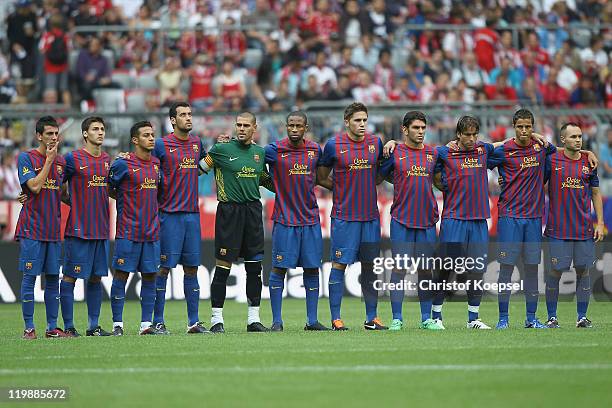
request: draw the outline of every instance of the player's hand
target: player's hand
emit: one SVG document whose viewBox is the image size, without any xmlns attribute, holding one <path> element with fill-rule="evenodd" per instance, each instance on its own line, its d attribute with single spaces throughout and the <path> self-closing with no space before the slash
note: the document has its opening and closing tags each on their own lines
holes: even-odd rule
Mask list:
<svg viewBox="0 0 612 408">
<path fill-rule="evenodd" d="M 229 143 L 231 139 L 231 137 L 227 134 L 219 134 L 217 137 L 216 142 L 219 143 Z"/>
<path fill-rule="evenodd" d="M 538 143 L 546 148 L 549 144 L 548 140 L 542 135 L 534 132 L 533 134 L 532 132 L 531 138 Z"/>
<path fill-rule="evenodd" d="M 504 180 L 502 176 L 499 176 L 498 179 L 498 185 L 501 187 L 499 188 L 503 188 L 503 186 Z"/>
<path fill-rule="evenodd" d="M 591 168 L 596 169 L 598 166 L 598 159 L 595 154 L 591 151 L 586 151 Z"/>
<path fill-rule="evenodd" d="M 58 143 L 56 142 L 52 142 L 47 145 L 46 153 L 46 157 L 52 161 L 57 157 L 57 153 Z"/>
<path fill-rule="evenodd" d="M 599 242 L 602 241 L 605 236 L 605 224 L 601 223 L 600 225 L 599 223 L 595 225 L 594 230 L 594 238 L 595 242 Z"/>
<path fill-rule="evenodd" d="M 117 158 L 126 159 L 128 159 L 130 156 L 129 152 L 120 152 L 117 154 Z"/>
<path fill-rule="evenodd" d="M 457 140 L 452 140 L 448 142 L 446 146 L 449 147 L 450 150 L 456 151 L 460 150 Z"/>
<path fill-rule="evenodd" d="M 396 145 L 397 145 L 397 141 L 394 140 L 390 140 L 384 145 L 383 150 L 383 155 L 385 158 L 389 158 L 395 149 Z"/>
<path fill-rule="evenodd" d="M 21 191 L 17 198 L 17 200 L 19 203 L 23 205 L 28 199 L 28 195 L 22 192 Z"/>
</svg>

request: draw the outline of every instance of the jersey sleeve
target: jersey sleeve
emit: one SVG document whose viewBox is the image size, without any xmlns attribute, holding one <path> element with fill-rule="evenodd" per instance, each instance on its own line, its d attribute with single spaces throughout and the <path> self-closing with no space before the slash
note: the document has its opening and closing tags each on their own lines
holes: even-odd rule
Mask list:
<svg viewBox="0 0 612 408">
<path fill-rule="evenodd" d="M 383 154 L 383 149 L 384 147 L 382 141 L 380 137 L 378 137 L 378 149 L 379 153 L 378 158 L 377 160 L 380 162 L 384 160 L 385 160 L 385 158 Z"/>
<path fill-rule="evenodd" d="M 206 152 L 204 146 L 204 145 L 201 139 L 199 139 L 199 146 L 200 148 L 199 153 L 200 151 L 199 159 L 201 160 L 205 158 L 206 156 Z"/>
<path fill-rule="evenodd" d="M 437 158 L 436 163 L 434 169 L 434 174 L 439 173 L 443 171 L 444 164 L 444 160 L 447 158 L 448 154 L 448 147 L 446 146 L 438 146 L 437 148 L 436 146 Z"/>
<path fill-rule="evenodd" d="M 65 182 L 70 181 L 75 172 L 75 166 L 74 157 L 72 152 L 69 152 L 64 156 L 66 164 L 63 182 Z"/>
<path fill-rule="evenodd" d="M 160 162 L 164 159 L 165 155 L 165 145 L 163 139 L 164 138 L 159 138 L 155 140 L 155 145 L 152 154 L 153 156 L 159 158 Z"/>
<path fill-rule="evenodd" d="M 548 147 L 546 147 L 546 155 L 549 156 L 557 152 L 557 149 L 555 145 L 549 142 Z"/>
<path fill-rule="evenodd" d="M 599 187 L 599 180 L 597 172 L 597 169 L 593 169 L 589 178 L 589 183 L 590 187 Z"/>
<path fill-rule="evenodd" d="M 117 159 L 112 163 L 109 176 L 109 183 L 111 187 L 116 190 L 119 186 L 124 177 L 127 175 L 128 170 L 127 163 L 122 159 Z"/>
<path fill-rule="evenodd" d="M 545 160 L 544 173 L 544 181 L 545 185 L 549 180 L 552 172 L 552 157 L 550 156 L 546 156 Z"/>
<path fill-rule="evenodd" d="M 322 165 L 321 163 L 322 159 L 323 151 L 320 145 L 317 146 L 318 150 L 318 153 L 316 166 L 318 167 Z"/>
<path fill-rule="evenodd" d="M 335 139 L 330 139 L 326 144 L 323 151 L 323 154 L 320 161 L 320 165 L 326 167 L 332 167 L 336 160 L 336 156 Z"/>
<path fill-rule="evenodd" d="M 266 145 L 264 149 L 265 151 L 265 163 L 272 166 L 276 163 L 278 150 L 277 146 L 274 142 L 270 144 Z"/>
<path fill-rule="evenodd" d="M 488 169 L 492 169 L 504 163 L 505 158 L 504 151 L 504 147 L 503 145 L 495 148 L 494 149 L 491 154 L 487 156 L 487 167 Z"/>
<path fill-rule="evenodd" d="M 383 160 L 380 165 L 379 169 L 379 173 L 384 177 L 386 177 L 392 173 L 394 169 L 394 151 L 390 156 L 389 158 L 383 159 Z"/>
<path fill-rule="evenodd" d="M 36 174 L 30 158 L 28 154 L 23 152 L 18 155 L 18 176 L 20 184 L 24 185 L 28 180 L 36 177 Z"/>
</svg>

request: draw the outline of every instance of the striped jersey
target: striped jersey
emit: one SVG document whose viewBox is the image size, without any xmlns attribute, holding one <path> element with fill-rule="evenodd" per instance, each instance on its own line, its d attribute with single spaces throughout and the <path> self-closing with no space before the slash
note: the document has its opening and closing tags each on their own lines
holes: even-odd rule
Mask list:
<svg viewBox="0 0 612 408">
<path fill-rule="evenodd" d="M 68 187 L 70 199 L 70 211 L 66 225 L 65 236 L 76 237 L 83 239 L 109 239 L 109 216 L 108 176 L 111 160 L 109 155 L 103 151 L 99 157 L 93 156 L 83 148 L 69 153 L 65 155 L 66 166 L 65 179 L 68 183 Z"/>
<path fill-rule="evenodd" d="M 187 140 L 181 140 L 172 133 L 162 138 L 156 139 L 155 146 L 152 154 L 159 159 L 163 178 L 162 193 L 159 206 L 162 211 L 169 212 L 199 212 L 198 197 L 198 162 L 205 157 L 205 152 L 201 141 L 197 136 L 189 135 Z"/>
<path fill-rule="evenodd" d="M 281 224 L 289 226 L 299 226 L 319 224 L 319 211 L 314 190 L 316 183 L 316 172 L 322 153 L 320 146 L 313 141 L 305 140 L 302 146 L 296 148 L 290 143 L 289 138 L 265 146 L 265 160 L 269 167 L 270 173 L 276 194 L 272 220 Z"/>
<path fill-rule="evenodd" d="M 333 206 L 330 217 L 346 221 L 371 221 L 379 218 L 379 213 L 377 203 L 376 179 L 378 162 L 382 157 L 382 142 L 380 138 L 367 133 L 362 141 L 356 142 L 349 138 L 347 133 L 333 137 L 326 143 L 320 165 L 332 168 L 333 172 Z"/>
<path fill-rule="evenodd" d="M 438 219 L 438 211 L 436 198 L 432 190 L 434 171 L 438 157 L 438 153 L 435 147 L 426 145 L 421 149 L 414 149 L 402 143 L 398 144 L 391 157 L 382 162 L 380 171 L 383 176 L 393 175 L 394 195 L 391 210 L 392 218 L 409 228 L 429 228 L 435 225 Z"/>
<path fill-rule="evenodd" d="M 591 215 L 592 188 L 600 186 L 596 170 L 590 167 L 587 154 L 582 153 L 580 159 L 574 160 L 567 157 L 560 151 L 546 158 L 546 178 L 548 182 L 549 206 L 545 235 L 558 239 L 584 240 L 593 239 L 594 231 Z"/>
<path fill-rule="evenodd" d="M 477 142 L 473 149 L 468 151 L 458 150 L 452 150 L 447 146 L 438 147 L 439 159 L 436 168 L 436 172 L 440 171 L 443 188 L 443 211 L 442 218 L 446 218 L 462 220 L 482 220 L 490 218 L 487 166 L 494 149 L 492 144 Z"/>
<path fill-rule="evenodd" d="M 116 228 L 116 237 L 137 242 L 159 241 L 158 192 L 162 182 L 159 161 L 156 157 L 146 160 L 139 159 L 133 152 L 123 158 L 116 159 L 111 166 L 109 181 L 112 187 L 116 192 L 117 219 Z"/>
<path fill-rule="evenodd" d="M 524 147 L 517 145 L 514 139 L 495 149 L 492 156 L 489 168 L 498 167 L 499 173 L 503 180 L 500 197 L 498 203 L 498 217 L 529 218 L 541 218 L 544 214 L 544 169 L 546 156 L 556 152 L 556 147 L 551 144 L 546 148 L 532 140 L 528 146 Z"/>
<path fill-rule="evenodd" d="M 58 154 L 52 165 L 46 180 L 38 194 L 34 194 L 29 191 L 26 182 L 30 179 L 35 178 L 42 169 L 47 157 L 35 149 L 20 153 L 18 157 L 18 173 L 19 181 L 22 187 L 22 191 L 28 194 L 28 200 L 24 203 L 19 215 L 15 233 L 15 239 L 24 238 L 41 241 L 61 241 L 61 187 L 64 177 L 66 163 L 64 157 Z"/>
</svg>

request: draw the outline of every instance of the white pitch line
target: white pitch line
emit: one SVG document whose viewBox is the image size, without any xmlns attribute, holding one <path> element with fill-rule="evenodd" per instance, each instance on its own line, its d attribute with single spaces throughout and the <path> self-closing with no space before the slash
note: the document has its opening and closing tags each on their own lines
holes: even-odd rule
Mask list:
<svg viewBox="0 0 612 408">
<path fill-rule="evenodd" d="M 14 369 L 0 369 L 0 376 L 27 375 L 90 374 L 129 374 L 152 373 L 214 374 L 225 373 L 291 373 L 314 372 L 359 372 L 368 371 L 372 372 L 415 371 L 510 371 L 555 370 L 612 370 L 612 364 L 585 363 L 581 364 L 522 364 L 513 363 L 509 364 L 439 364 L 417 365 L 365 365 L 343 366 L 284 366 L 250 367 L 241 366 L 225 367 L 128 367 L 106 368 L 56 368 Z"/>
<path fill-rule="evenodd" d="M 220 350 L 197 352 L 187 352 L 165 353 L 163 357 L 190 357 L 218 355 L 230 356 L 235 355 L 268 354 L 278 354 L 277 350 Z M 452 345 L 448 347 L 424 347 L 422 346 L 410 347 L 410 351 L 434 350 L 443 350 L 447 351 L 458 350 L 489 350 L 508 349 L 507 345 L 493 345 L 481 346 L 476 349 L 472 346 Z M 83 359 L 82 355 L 68 354 L 68 355 L 22 356 L 6 356 L 2 358 L 5 360 L 44 360 Z M 519 345 L 512 346 L 513 349 L 545 349 L 567 347 L 567 343 L 551 343 L 553 344 Z M 397 352 L 397 348 L 354 348 L 352 349 L 343 350 L 343 353 Z M 308 349 L 306 350 L 294 349 L 292 350 L 284 350 L 283 354 L 290 354 L 315 353 L 319 354 L 332 353 L 337 353 L 336 349 Z M 159 353 L 150 354 L 143 354 L 124 353 L 120 354 L 113 354 L 112 358 L 134 358 L 159 357 Z M 595 343 L 580 344 L 572 345 L 572 348 L 588 348 L 611 347 L 612 345 L 602 345 Z M 87 354 L 87 359 L 97 359 L 95 358 L 107 359 L 110 354 Z"/>
</svg>

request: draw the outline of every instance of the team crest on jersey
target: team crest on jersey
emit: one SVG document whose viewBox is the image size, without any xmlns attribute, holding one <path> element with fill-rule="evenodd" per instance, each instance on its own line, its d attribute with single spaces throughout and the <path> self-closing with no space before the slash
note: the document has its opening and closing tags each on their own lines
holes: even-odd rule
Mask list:
<svg viewBox="0 0 612 408">
<path fill-rule="evenodd" d="M 31 171 L 26 167 L 24 166 L 22 170 L 22 174 L 25 175 L 29 173 Z"/>
<path fill-rule="evenodd" d="M 198 152 L 199 150 L 199 148 L 197 144 L 193 144 L 192 147 L 194 152 Z"/>
<path fill-rule="evenodd" d="M 506 252 L 502 251 L 499 253 L 499 257 L 501 258 L 505 258 L 506 256 Z"/>
<path fill-rule="evenodd" d="M 253 157 L 254 161 L 258 163 L 260 162 L 260 158 L 259 154 L 254 154 Z"/>
<path fill-rule="evenodd" d="M 553 265 L 557 265 L 558 263 L 558 258 L 554 257 L 551 258 L 551 262 Z"/>
<path fill-rule="evenodd" d="M 478 155 L 482 155 L 484 152 L 482 147 L 478 147 L 477 149 L 477 153 Z"/>
<path fill-rule="evenodd" d="M 429 162 L 433 162 L 433 155 L 430 154 L 426 154 L 426 160 Z"/>
<path fill-rule="evenodd" d="M 590 170 L 588 166 L 582 166 L 582 173 L 585 174 L 589 174 Z"/>
<path fill-rule="evenodd" d="M 342 256 L 342 251 L 338 250 L 336 250 L 335 253 L 336 258 L 341 258 Z"/>
<path fill-rule="evenodd" d="M 119 265 L 123 265 L 125 264 L 125 260 L 122 258 L 118 258 L 117 260 L 117 264 Z"/>
<path fill-rule="evenodd" d="M 161 261 L 165 261 L 167 260 L 167 256 L 163 254 L 161 256 L 160 254 L 160 259 Z"/>
<path fill-rule="evenodd" d="M 220 255 L 225 256 L 227 253 L 227 249 L 225 248 L 220 248 L 219 251 Z"/>
<path fill-rule="evenodd" d="M 283 260 L 283 256 L 279 254 L 280 255 L 276 255 L 276 259 L 277 261 L 281 261 Z"/>
<path fill-rule="evenodd" d="M 74 273 L 80 273 L 81 271 L 81 266 L 79 265 L 75 265 L 74 268 Z"/>
<path fill-rule="evenodd" d="M 111 169 L 110 168 L 110 164 L 108 162 L 104 162 L 105 168 L 107 170 Z"/>
<path fill-rule="evenodd" d="M 25 267 L 27 270 L 31 270 L 33 266 L 32 262 L 26 262 Z"/>
<path fill-rule="evenodd" d="M 313 151 L 308 151 L 308 156 L 311 160 L 312 159 L 315 157 L 315 152 Z"/>
<path fill-rule="evenodd" d="M 157 164 L 153 164 L 155 165 L 153 166 L 155 171 L 158 172 L 159 172 L 159 169 Z"/>
<path fill-rule="evenodd" d="M 536 143 L 536 144 L 533 145 L 533 147 L 534 151 L 539 152 L 541 150 L 540 145 Z"/>
<path fill-rule="evenodd" d="M 375 145 L 371 144 L 368 147 L 370 153 L 374 153 L 376 152 L 376 148 Z"/>
<path fill-rule="evenodd" d="M 61 175 L 63 173 L 63 169 L 61 165 L 57 165 L 56 167 L 57 171 L 57 173 Z"/>
</svg>

